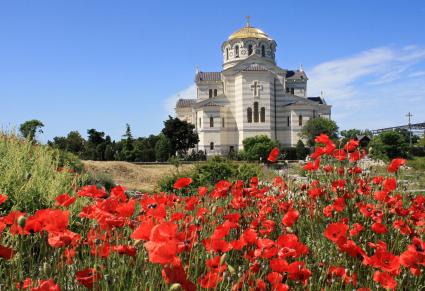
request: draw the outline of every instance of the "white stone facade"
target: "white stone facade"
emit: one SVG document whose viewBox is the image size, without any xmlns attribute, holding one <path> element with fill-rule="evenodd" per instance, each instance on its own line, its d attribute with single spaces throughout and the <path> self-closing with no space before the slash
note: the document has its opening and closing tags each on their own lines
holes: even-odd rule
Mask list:
<svg viewBox="0 0 425 291">
<path fill-rule="evenodd" d="M 303 70 L 288 70 L 278 67 L 275 62 L 276 42 L 260 30 L 248 25 L 231 35 L 222 45 L 223 60 L 223 70 L 219 72 L 197 72 L 195 79 L 198 94 L 192 99 L 181 99 L 176 102 L 176 117 L 194 124 L 200 140 L 196 149 L 205 151 L 209 155 L 225 155 L 232 149 L 237 151 L 243 149 L 243 139 L 258 135 L 265 135 L 278 141 L 282 146 L 294 146 L 300 138 L 299 133 L 304 124 L 311 118 L 321 116 L 330 118 L 331 112 L 331 106 L 326 104 L 322 97 L 307 97 L 307 76 Z"/>
</svg>

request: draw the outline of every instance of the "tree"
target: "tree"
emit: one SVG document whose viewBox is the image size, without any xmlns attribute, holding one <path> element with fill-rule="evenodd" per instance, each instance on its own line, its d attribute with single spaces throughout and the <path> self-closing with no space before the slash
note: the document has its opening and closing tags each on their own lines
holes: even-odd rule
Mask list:
<svg viewBox="0 0 425 291">
<path fill-rule="evenodd" d="M 167 161 L 172 154 L 173 154 L 172 149 L 170 142 L 165 136 L 164 134 L 160 134 L 157 142 L 155 146 L 155 156 L 156 160 L 162 162 Z"/>
<path fill-rule="evenodd" d="M 164 127 L 161 131 L 170 142 L 173 155 L 177 152 L 179 153 L 186 154 L 189 149 L 194 147 L 199 141 L 198 135 L 194 131 L 194 125 L 176 118 L 169 116 L 168 120 L 164 121 Z"/>
<path fill-rule="evenodd" d="M 44 125 L 41 121 L 34 119 L 25 122 L 21 124 L 19 130 L 23 137 L 28 139 L 31 141 L 33 141 L 37 133 L 43 133 L 42 129 L 40 128 L 44 127 Z"/>
<path fill-rule="evenodd" d="M 302 136 L 306 138 L 308 146 L 314 146 L 315 142 L 314 141 L 315 137 L 323 133 L 328 135 L 332 139 L 336 139 L 337 137 L 338 126 L 336 125 L 335 121 L 322 117 L 319 117 L 308 120 L 304 127 L 303 127 L 301 132 Z"/>
<path fill-rule="evenodd" d="M 302 160 L 304 160 L 308 154 L 308 151 L 306 147 L 305 146 L 304 142 L 300 139 L 297 143 L 296 148 L 296 153 L 297 159 Z"/>
<path fill-rule="evenodd" d="M 340 135 L 348 140 L 349 139 L 353 139 L 357 138 L 358 135 L 362 135 L 362 131 L 358 129 L 350 129 L 346 130 L 342 130 L 340 133 Z"/>
<path fill-rule="evenodd" d="M 399 157 L 407 157 L 408 147 L 408 142 L 403 134 L 397 131 L 387 131 L 381 133 L 373 138 L 369 145 L 370 149 L 370 153 L 374 158 L 387 159 L 387 158 L 391 159 Z"/>
<path fill-rule="evenodd" d="M 258 136 L 250 137 L 243 140 L 243 144 L 244 148 L 242 155 L 244 159 L 253 161 L 257 160 L 258 161 L 261 157 L 261 161 L 266 162 L 268 155 L 273 148 L 278 146 L 277 142 L 272 140 L 265 135 L 260 135 Z"/>
<path fill-rule="evenodd" d="M 105 140 L 104 136 L 105 134 L 104 132 L 100 132 L 95 129 L 90 129 L 86 132 L 88 133 L 88 138 L 84 148 L 83 158 L 87 159 L 96 160 L 104 160 L 104 152 L 106 148 Z"/>
<path fill-rule="evenodd" d="M 69 132 L 66 138 L 67 146 L 66 150 L 67 150 L 75 154 L 80 155 L 84 149 L 85 140 L 84 139 L 78 131 L 73 131 Z"/>
</svg>

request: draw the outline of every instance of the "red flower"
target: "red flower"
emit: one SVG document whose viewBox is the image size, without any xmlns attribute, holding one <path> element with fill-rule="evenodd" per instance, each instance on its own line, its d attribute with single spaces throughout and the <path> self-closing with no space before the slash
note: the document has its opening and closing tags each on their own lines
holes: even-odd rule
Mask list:
<svg viewBox="0 0 425 291">
<path fill-rule="evenodd" d="M 397 172 L 400 167 L 406 163 L 406 161 L 405 159 L 397 158 L 395 159 L 393 159 L 387 169 L 388 172 Z"/>
<path fill-rule="evenodd" d="M 299 212 L 298 211 L 294 209 L 290 209 L 284 216 L 282 220 L 282 224 L 287 227 L 291 227 L 297 220 L 299 216 Z"/>
<path fill-rule="evenodd" d="M 285 259 L 281 259 L 277 258 L 279 259 L 274 259 L 270 260 L 270 267 L 273 271 L 281 273 L 286 271 L 288 266 L 288 264 L 286 260 Z"/>
<path fill-rule="evenodd" d="M 0 205 L 5 202 L 8 198 L 8 196 L 3 194 L 0 194 Z"/>
<path fill-rule="evenodd" d="M 80 196 L 82 196 L 94 198 L 101 198 L 106 196 L 106 191 L 103 187 L 99 189 L 96 185 L 87 185 L 89 186 L 85 186 L 80 189 L 77 194 Z"/>
<path fill-rule="evenodd" d="M 224 279 L 216 272 L 212 271 L 210 271 L 202 277 L 198 279 L 198 284 L 203 288 L 209 289 L 210 288 L 215 288 L 219 282 L 220 282 Z"/>
<path fill-rule="evenodd" d="M 347 152 L 351 152 L 355 150 L 359 145 L 359 141 L 351 139 L 346 143 L 346 145 L 344 147 Z"/>
<path fill-rule="evenodd" d="M 373 276 L 373 280 L 376 282 L 380 283 L 384 288 L 394 290 L 397 285 L 397 283 L 394 279 L 390 274 L 384 272 L 376 271 Z"/>
<path fill-rule="evenodd" d="M 6 260 L 7 260 L 11 259 L 14 255 L 14 253 L 15 253 L 13 249 L 0 245 L 0 257 Z"/>
<path fill-rule="evenodd" d="M 340 161 L 344 161 L 346 158 L 346 152 L 344 150 L 340 149 L 339 150 L 335 150 L 333 153 L 334 158 Z"/>
<path fill-rule="evenodd" d="M 346 234 L 349 228 L 346 224 L 338 222 L 336 223 L 332 223 L 328 225 L 324 232 L 324 235 L 330 240 L 334 242 L 346 241 Z"/>
<path fill-rule="evenodd" d="M 376 222 L 372 224 L 371 229 L 374 232 L 378 234 L 383 234 L 387 232 L 387 229 L 385 225 L 381 223 L 377 222 Z"/>
<path fill-rule="evenodd" d="M 267 160 L 273 163 L 276 162 L 279 156 L 280 152 L 278 148 L 276 147 L 272 149 L 269 154 Z"/>
<path fill-rule="evenodd" d="M 176 238 L 177 230 L 177 225 L 171 222 L 166 222 L 154 226 L 151 231 L 149 239 L 144 245 L 148 252 L 150 262 L 155 263 L 162 264 L 172 263 L 178 251 L 177 244 L 178 242 Z"/>
<path fill-rule="evenodd" d="M 329 139 L 328 135 L 321 133 L 323 134 L 321 134 L 315 138 L 315 142 L 318 143 L 325 144 L 329 143 L 330 139 Z"/>
<path fill-rule="evenodd" d="M 93 289 L 94 284 L 102 278 L 102 275 L 93 268 L 86 268 L 86 269 L 79 271 L 76 272 L 76 278 L 79 283 L 90 289 Z"/>
<path fill-rule="evenodd" d="M 180 178 L 174 183 L 173 188 L 176 189 L 180 189 L 185 187 L 191 184 L 192 182 L 192 178 Z"/>
<path fill-rule="evenodd" d="M 70 197 L 67 193 L 63 193 L 65 194 L 60 195 L 55 199 L 56 201 L 56 206 L 68 207 L 76 201 L 76 197 Z"/>
</svg>

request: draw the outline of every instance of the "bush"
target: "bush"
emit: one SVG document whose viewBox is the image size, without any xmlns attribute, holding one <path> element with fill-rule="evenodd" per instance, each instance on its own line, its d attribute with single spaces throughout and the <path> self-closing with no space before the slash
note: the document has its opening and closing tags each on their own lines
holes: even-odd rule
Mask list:
<svg viewBox="0 0 425 291">
<path fill-rule="evenodd" d="M 9 196 L 8 201 L 0 206 L 1 211 L 7 211 L 13 205 L 15 209 L 19 209 L 32 212 L 38 209 L 49 207 L 54 203 L 54 198 L 58 195 L 67 192 L 71 193 L 75 187 L 81 185 L 81 180 L 80 176 L 74 174 L 72 168 L 79 169 L 80 167 L 79 163 L 75 157 L 61 152 L 46 146 L 41 146 L 20 138 L 13 134 L 0 133 L 0 192 Z"/>
<path fill-rule="evenodd" d="M 280 149 L 284 157 L 284 159 L 289 160 L 297 160 L 297 155 L 296 148 L 292 147 L 284 147 Z"/>
<path fill-rule="evenodd" d="M 249 185 L 249 179 L 255 176 L 262 177 L 262 165 L 249 163 L 238 163 L 219 157 L 215 157 L 205 162 L 196 164 L 194 169 L 184 172 L 177 172 L 160 180 L 158 184 L 159 191 L 167 192 L 174 192 L 173 185 L 178 178 L 187 177 L 194 179 L 189 188 L 190 191 L 186 194 L 194 193 L 199 186 L 213 187 L 218 181 L 223 180 L 235 181 L 240 180 L 244 181 L 245 185 Z"/>
<path fill-rule="evenodd" d="M 262 162 L 266 162 L 268 155 L 273 148 L 278 146 L 278 143 L 265 135 L 260 135 L 258 136 L 250 137 L 243 140 L 244 151 L 240 153 L 241 157 L 245 160 L 252 161 L 258 161 L 260 158 Z"/>
<path fill-rule="evenodd" d="M 409 153 L 413 156 L 420 157 L 425 157 L 425 147 L 412 147 L 409 149 Z"/>
</svg>

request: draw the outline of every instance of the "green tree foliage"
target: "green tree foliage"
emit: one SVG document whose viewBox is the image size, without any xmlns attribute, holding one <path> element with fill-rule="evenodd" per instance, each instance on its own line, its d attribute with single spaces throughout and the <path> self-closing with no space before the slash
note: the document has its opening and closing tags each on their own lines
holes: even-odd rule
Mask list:
<svg viewBox="0 0 425 291">
<path fill-rule="evenodd" d="M 300 139 L 297 143 L 296 148 L 296 153 L 297 159 L 302 160 L 304 160 L 308 154 L 308 150 L 305 146 L 304 142 Z"/>
<path fill-rule="evenodd" d="M 268 155 L 273 148 L 278 146 L 277 142 L 272 140 L 265 135 L 256 136 L 244 139 L 243 142 L 244 149 L 242 155 L 243 159 L 251 161 L 258 161 L 260 157 L 262 162 L 266 162 Z"/>
<path fill-rule="evenodd" d="M 403 134 L 397 131 L 388 131 L 380 133 L 379 135 L 373 137 L 372 141 L 369 144 L 369 151 L 372 157 L 382 159 L 391 159 L 399 157 L 404 157 L 405 159 L 408 155 L 408 142 Z"/>
<path fill-rule="evenodd" d="M 167 161 L 172 154 L 173 154 L 171 145 L 170 141 L 166 138 L 164 134 L 160 133 L 157 143 L 155 145 L 155 157 L 157 161 L 163 162 Z"/>
<path fill-rule="evenodd" d="M 161 132 L 169 139 L 173 153 L 179 153 L 186 154 L 189 149 L 194 147 L 199 141 L 198 135 L 194 131 L 194 125 L 176 118 L 169 116 L 168 120 L 164 121 L 164 127 Z"/>
<path fill-rule="evenodd" d="M 55 148 L 59 149 L 63 151 L 67 151 L 77 155 L 79 155 L 83 153 L 85 141 L 78 131 L 72 131 L 66 136 L 68 137 L 55 137 L 54 136 L 53 141 L 48 141 L 48 145 Z"/>
<path fill-rule="evenodd" d="M 327 134 L 330 138 L 335 139 L 337 138 L 338 127 L 335 121 L 323 117 L 319 117 L 308 120 L 304 127 L 303 127 L 301 132 L 303 137 L 307 138 L 307 143 L 309 146 L 313 146 L 315 137 L 321 134 Z"/>
<path fill-rule="evenodd" d="M 21 124 L 19 130 L 23 137 L 28 139 L 31 141 L 33 141 L 37 133 L 43 133 L 42 128 L 44 125 L 41 121 L 34 119 L 25 122 Z"/>
<path fill-rule="evenodd" d="M 88 138 L 86 143 L 85 144 L 83 157 L 84 159 L 95 160 L 104 160 L 104 155 L 106 147 L 105 141 L 106 141 L 104 137 L 106 133 L 98 131 L 95 129 L 90 129 L 86 132 L 88 133 Z"/>
</svg>

